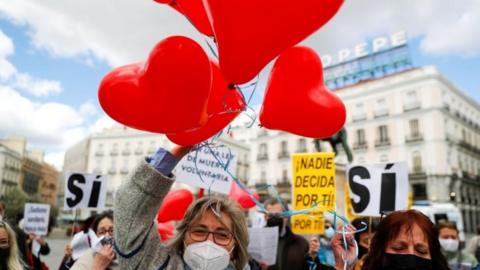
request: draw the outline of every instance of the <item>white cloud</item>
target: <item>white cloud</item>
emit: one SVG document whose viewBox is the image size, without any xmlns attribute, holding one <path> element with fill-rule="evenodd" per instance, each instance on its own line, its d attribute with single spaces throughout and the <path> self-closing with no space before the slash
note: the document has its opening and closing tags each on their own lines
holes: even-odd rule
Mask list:
<svg viewBox="0 0 480 270">
<path fill-rule="evenodd" d="M 62 90 L 61 84 L 59 81 L 51 80 L 37 79 L 33 78 L 29 75 L 24 73 L 17 73 L 14 81 L 12 84 L 15 88 L 20 89 L 33 95 L 37 97 L 43 97 L 48 96 L 52 94 L 59 94 Z"/>
<path fill-rule="evenodd" d="M 54 166 L 57 170 L 61 171 L 63 167 L 64 159 L 65 152 L 63 151 L 59 152 L 51 152 L 46 154 L 44 158 L 46 162 Z"/>
<path fill-rule="evenodd" d="M 95 116 L 98 112 L 98 110 L 94 103 L 91 100 L 86 102 L 80 106 L 80 114 L 84 116 L 84 117 L 88 117 Z"/>
<path fill-rule="evenodd" d="M 61 83 L 58 81 L 35 78 L 25 73 L 19 72 L 17 69 L 7 58 L 14 53 L 14 45 L 12 40 L 0 30 L 0 81 L 9 85 L 17 89 L 20 89 L 36 97 L 43 97 L 48 96 L 51 94 L 59 94 L 62 90 Z"/>
<path fill-rule="evenodd" d="M 34 46 L 47 50 L 56 56 L 79 57 L 87 63 L 92 63 L 92 58 L 103 60 L 113 66 L 129 63 L 145 59 L 148 53 L 156 42 L 170 35 L 179 34 L 189 36 L 199 41 L 203 40 L 185 18 L 166 6 L 150 1 L 106 0 L 102 1 L 88 0 L 81 1 L 31 0 L 0 0 L 0 12 L 16 23 L 28 25 Z M 449 0 L 395 1 L 357 0 L 345 2 L 339 13 L 323 28 L 306 42 L 322 53 L 329 53 L 362 41 L 367 37 L 404 30 L 412 37 L 422 36 L 422 48 L 426 53 L 437 54 L 455 54 L 465 56 L 480 55 L 480 33 L 477 28 L 480 23 L 480 1 L 474 0 L 453 1 Z M 246 37 L 244 42 L 255 42 Z"/>
<path fill-rule="evenodd" d="M 48 102 L 44 103 L 34 102 L 23 96 L 13 89 L 7 86 L 0 86 L 0 99 L 3 103 L 0 107 L 0 135 L 4 137 L 18 135 L 27 137 L 28 141 L 34 146 L 41 146 L 49 150 L 54 151 L 62 150 L 83 138 L 87 133 L 87 129 L 83 127 L 85 119 L 75 109 L 60 103 Z"/>
</svg>

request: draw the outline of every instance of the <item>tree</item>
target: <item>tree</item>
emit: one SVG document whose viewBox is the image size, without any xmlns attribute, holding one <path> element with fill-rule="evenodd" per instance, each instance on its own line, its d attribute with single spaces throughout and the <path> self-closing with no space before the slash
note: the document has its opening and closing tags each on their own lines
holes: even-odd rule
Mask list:
<svg viewBox="0 0 480 270">
<path fill-rule="evenodd" d="M 27 202 L 28 198 L 27 194 L 17 187 L 6 194 L 4 199 L 6 206 L 6 216 L 9 220 L 10 222 L 14 223 L 18 223 L 19 219 L 19 217 L 23 215 L 25 203 Z"/>
</svg>

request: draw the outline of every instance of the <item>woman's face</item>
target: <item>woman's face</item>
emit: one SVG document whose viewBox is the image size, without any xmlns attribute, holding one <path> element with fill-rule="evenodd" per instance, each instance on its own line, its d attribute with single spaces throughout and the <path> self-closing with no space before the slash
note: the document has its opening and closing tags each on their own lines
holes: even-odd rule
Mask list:
<svg viewBox="0 0 480 270">
<path fill-rule="evenodd" d="M 186 246 L 195 243 L 204 241 L 209 240 L 224 248 L 230 252 L 235 245 L 235 240 L 232 233 L 232 221 L 230 217 L 226 214 L 222 214 L 221 219 L 222 222 L 219 221 L 217 216 L 209 209 L 201 218 L 190 226 L 185 235 L 185 242 Z"/>
<path fill-rule="evenodd" d="M 8 234 L 5 228 L 0 228 L 0 249 L 8 249 L 9 247 L 9 241 Z"/>
<path fill-rule="evenodd" d="M 112 219 L 105 217 L 107 218 L 103 218 L 99 223 L 97 229 L 97 233 L 96 233 L 98 237 L 105 236 L 113 237 L 113 220 L 110 220 Z"/>
<path fill-rule="evenodd" d="M 393 239 L 387 244 L 386 253 L 397 254 L 409 254 L 418 256 L 427 259 L 431 259 L 430 250 L 428 240 L 418 225 L 413 225 L 408 232 L 406 226 L 402 227 L 397 237 Z"/>
</svg>

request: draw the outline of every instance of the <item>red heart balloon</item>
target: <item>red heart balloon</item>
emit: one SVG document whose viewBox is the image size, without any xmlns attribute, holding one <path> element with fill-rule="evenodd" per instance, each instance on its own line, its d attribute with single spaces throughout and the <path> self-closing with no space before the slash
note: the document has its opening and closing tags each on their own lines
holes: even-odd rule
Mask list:
<svg viewBox="0 0 480 270">
<path fill-rule="evenodd" d="M 206 12 L 204 5 L 202 0 L 154 0 L 157 2 L 163 4 L 167 4 L 185 16 L 198 31 L 208 36 L 213 36 L 213 32 L 209 21 Z"/>
<path fill-rule="evenodd" d="M 180 145 L 193 145 L 204 141 L 216 134 L 232 121 L 245 109 L 246 105 L 241 93 L 237 89 L 230 87 L 224 78 L 220 70 L 216 64 L 212 62 L 212 73 L 213 77 L 212 82 L 212 87 L 208 103 L 208 110 L 209 118 L 206 124 L 198 129 L 181 133 L 173 134 L 168 134 L 167 137 L 173 142 Z"/>
<path fill-rule="evenodd" d="M 135 64 L 116 68 L 104 77 L 99 88 L 99 101 L 104 111 L 111 117 L 122 124 L 138 129 L 161 133 L 175 133 L 198 128 L 205 124 L 208 120 L 207 105 L 211 87 L 211 72 L 210 61 L 200 46 L 194 41 L 186 37 L 174 36 L 163 40 L 155 46 L 145 64 Z"/>
<path fill-rule="evenodd" d="M 230 191 L 229 197 L 233 200 L 240 204 L 241 207 L 245 209 L 249 209 L 257 205 L 255 203 L 252 199 L 247 192 L 240 188 L 236 182 L 232 182 L 232 185 Z M 260 198 L 258 194 L 259 193 L 253 192 L 252 195 L 256 198 L 257 202 Z"/>
<path fill-rule="evenodd" d="M 319 138 L 329 137 L 337 132 L 343 127 L 346 117 L 346 110 L 342 101 L 324 85 L 322 64 L 320 59 L 313 49 L 305 47 L 293 47 L 282 53 L 276 61 L 274 65 L 267 84 L 264 99 L 259 117 L 261 123 L 265 128 L 281 130 L 306 137 Z"/>
<path fill-rule="evenodd" d="M 174 233 L 175 227 L 172 223 L 173 222 L 167 222 L 163 223 L 158 223 L 157 226 L 157 230 L 159 234 L 161 241 L 167 241 L 173 237 Z"/>
<path fill-rule="evenodd" d="M 179 190 L 170 191 L 164 199 L 157 214 L 157 222 L 160 223 L 166 222 L 174 220 L 179 221 L 183 218 L 188 208 L 194 199 L 192 192 L 186 189 L 177 189 Z"/>
<path fill-rule="evenodd" d="M 220 68 L 229 82 L 237 84 L 248 82 L 258 74 L 264 66 L 284 50 L 300 42 L 318 29 L 334 16 L 342 4 L 343 0 L 257 0 L 204 0 L 205 5 L 218 47 L 219 53 Z"/>
</svg>

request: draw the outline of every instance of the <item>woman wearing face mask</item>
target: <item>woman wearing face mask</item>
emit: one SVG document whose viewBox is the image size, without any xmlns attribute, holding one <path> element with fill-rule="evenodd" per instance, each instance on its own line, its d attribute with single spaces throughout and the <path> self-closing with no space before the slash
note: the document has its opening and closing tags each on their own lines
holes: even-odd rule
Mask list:
<svg viewBox="0 0 480 270">
<path fill-rule="evenodd" d="M 439 241 L 442 248 L 442 252 L 447 259 L 449 266 L 451 270 L 470 269 L 478 265 L 476 258 L 472 255 L 459 249 L 459 233 L 457 228 L 455 224 L 447 222 L 441 222 L 438 226 L 439 237 Z"/>
<path fill-rule="evenodd" d="M 325 220 L 325 227 L 324 234 L 320 236 L 320 247 L 318 252 L 318 256 L 322 264 L 330 265 L 331 266 L 335 266 L 335 260 L 333 252 L 331 245 L 331 240 L 335 234 L 335 231 L 332 224 L 329 220 Z"/>
<path fill-rule="evenodd" d="M 119 188 L 116 195 L 116 207 L 115 214 L 116 226 L 115 233 L 116 237 L 115 248 L 119 257 L 121 269 L 127 270 L 131 269 L 190 270 L 213 270 L 234 269 L 239 270 L 248 269 L 247 260 L 248 233 L 244 216 L 238 205 L 228 199 L 207 197 L 197 200 L 190 206 L 181 222 L 177 227 L 177 234 L 168 247 L 160 241 L 155 227 L 154 220 L 157 211 L 166 195 L 175 181 L 175 177 L 171 173 L 176 164 L 184 155 L 190 151 L 191 147 L 176 147 L 170 153 L 160 148 L 155 155 L 140 164 L 133 173 L 130 179 Z"/>
<path fill-rule="evenodd" d="M 375 233 L 377 225 L 379 221 L 375 218 L 361 217 L 363 218 L 357 218 L 353 220 L 351 224 L 355 227 L 355 229 L 361 231 L 354 235 L 355 239 L 358 244 L 358 261 L 356 262 L 354 270 L 358 270 L 362 269 L 365 257 L 368 252 L 370 247 L 370 243 L 371 239 Z"/>
<path fill-rule="evenodd" d="M 445 257 L 441 254 L 440 245 L 438 238 L 438 233 L 430 219 L 423 214 L 415 210 L 393 212 L 380 221 L 375 234 L 371 240 L 370 249 L 365 259 L 362 270 L 379 270 L 386 269 L 391 270 L 400 269 L 407 270 L 411 269 L 426 270 L 449 270 Z"/>
<path fill-rule="evenodd" d="M 92 248 L 80 257 L 73 265 L 72 270 L 106 270 L 104 269 L 115 270 L 120 269 L 116 259 L 116 255 L 114 251 L 113 242 L 114 225 L 113 220 L 113 214 L 110 210 L 105 212 L 98 214 L 92 224 L 92 228 L 98 238 L 92 243 Z"/>
<path fill-rule="evenodd" d="M 0 270 L 22 270 L 23 268 L 20 262 L 18 254 L 18 250 L 15 233 L 7 223 L 3 221 L 0 221 Z"/>
</svg>

